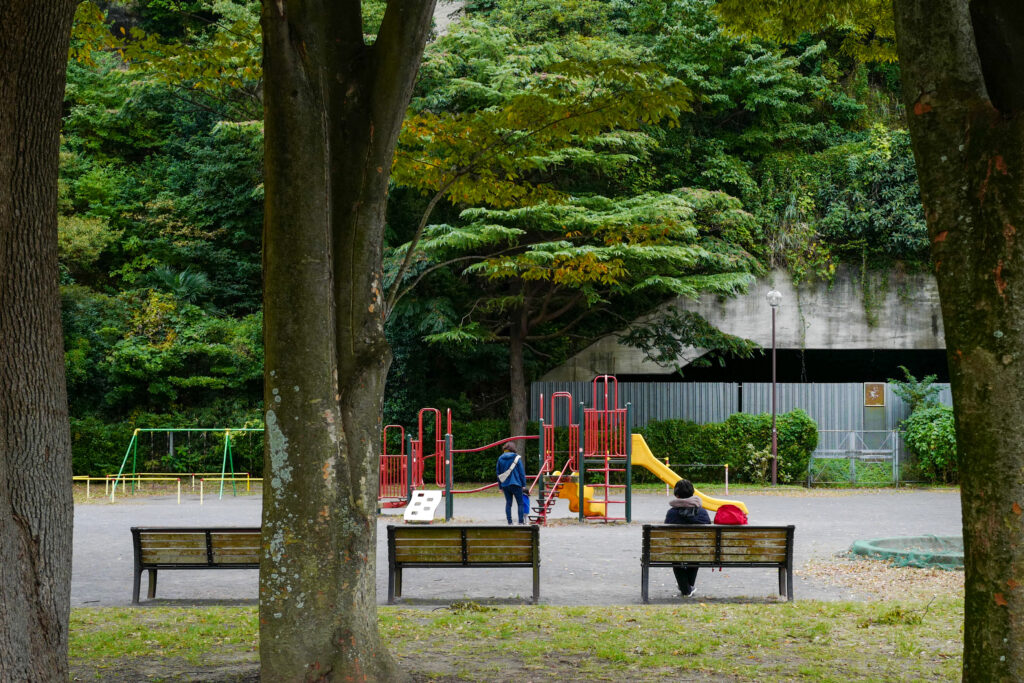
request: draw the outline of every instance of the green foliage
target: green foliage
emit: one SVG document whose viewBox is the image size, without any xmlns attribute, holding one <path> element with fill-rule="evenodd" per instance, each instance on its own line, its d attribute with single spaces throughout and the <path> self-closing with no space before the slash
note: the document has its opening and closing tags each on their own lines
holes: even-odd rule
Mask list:
<svg viewBox="0 0 1024 683">
<path fill-rule="evenodd" d="M 866 264 L 866 270 L 897 261 L 919 268 L 928 261 L 928 247 L 907 134 L 898 129 L 899 69 L 850 57 L 889 43 L 885 8 L 863 12 L 848 1 L 836 6 L 827 31 L 803 35 L 819 4 L 744 6 L 752 26 L 776 26 L 772 39 L 742 40 L 726 30 L 716 11 L 735 14 L 737 3 L 708 0 L 472 0 L 463 19 L 428 47 L 396 161 L 388 209 L 389 245 L 388 272 L 399 298 L 387 326 L 395 356 L 384 406 L 389 422 L 407 422 L 423 404 L 454 408 L 460 423 L 508 409 L 508 382 L 495 371 L 509 366 L 509 351 L 500 344 L 511 321 L 526 312 L 525 372 L 532 377 L 563 360 L 588 340 L 621 327 L 672 295 L 734 292 L 764 265 L 787 267 L 795 278 L 830 278 L 840 260 Z M 144 0 L 128 3 L 82 3 L 78 8 L 65 104 L 59 198 L 66 364 L 72 413 L 102 442 L 100 423 L 118 429 L 146 410 L 185 423 L 217 406 L 229 415 L 260 406 L 260 241 L 263 209 L 260 3 L 250 0 Z M 753 350 L 690 319 L 678 327 L 704 345 L 735 353 Z M 364 32 L 372 42 L 387 2 L 363 1 Z M 428 347 L 423 337 L 450 342 Z M 782 26 L 783 10 L 797 19 Z"/>
<path fill-rule="evenodd" d="M 106 219 L 81 215 L 58 216 L 58 242 L 59 258 L 62 269 L 71 274 L 81 276 L 91 273 L 98 259 L 120 236 L 120 231 L 112 230 Z"/>
<path fill-rule="evenodd" d="M 736 477 L 744 481 L 758 481 L 765 471 L 764 451 L 768 451 L 770 468 L 771 420 L 770 414 L 753 415 L 738 413 L 729 417 L 725 422 L 700 425 L 682 420 L 651 421 L 642 431 L 655 457 L 661 460 L 667 457 L 674 464 L 729 464 L 731 478 Z M 803 410 L 796 410 L 776 416 L 778 434 L 777 449 L 779 481 L 802 481 L 805 477 L 810 456 L 817 446 L 817 426 Z"/>
<path fill-rule="evenodd" d="M 918 409 L 902 422 L 905 442 L 917 458 L 918 469 L 929 481 L 941 483 L 956 483 L 958 479 L 958 464 L 955 425 L 952 408 L 939 405 L 930 405 Z"/>
<path fill-rule="evenodd" d="M 661 366 L 675 369 L 680 375 L 685 374 L 679 360 L 687 358 L 689 366 L 707 367 L 716 359 L 724 367 L 727 358 L 752 358 L 757 351 L 763 352 L 760 346 L 748 340 L 722 332 L 713 326 L 697 313 L 669 308 L 661 310 L 653 320 L 633 324 L 626 332 L 618 337 L 619 343 L 643 351 L 647 359 Z M 695 355 L 695 349 L 702 350 L 701 355 L 688 359 L 686 354 Z"/>
<path fill-rule="evenodd" d="M 772 458 L 770 446 L 755 450 L 754 444 L 747 443 L 745 458 L 741 458 L 739 472 L 745 480 L 758 485 L 765 485 L 771 483 L 771 472 Z M 787 483 L 793 480 L 790 469 L 784 468 L 777 468 L 776 479 L 778 483 Z"/>
<path fill-rule="evenodd" d="M 941 388 L 935 384 L 936 375 L 929 375 L 919 380 L 913 376 L 905 366 L 898 366 L 904 372 L 905 380 L 900 380 L 891 378 L 887 381 L 892 385 L 894 393 L 906 403 L 912 414 L 919 410 L 938 406 L 938 398 Z"/>
<path fill-rule="evenodd" d="M 884 0 L 767 0 L 755 4 L 739 0 L 722 0 L 716 9 L 734 32 L 793 42 L 805 33 L 816 33 L 828 30 L 838 31 L 843 37 L 842 50 L 859 59 L 895 60 L 895 29 L 891 3 Z"/>
<path fill-rule="evenodd" d="M 141 407 L 154 409 L 166 405 L 200 403 L 213 392 L 222 397 L 242 398 L 257 395 L 262 382 L 262 316 L 258 314 L 237 320 L 212 317 L 191 304 L 177 302 L 171 296 L 150 292 L 147 298 L 127 300 L 132 309 L 125 333 L 110 349 L 104 367 L 114 385 L 104 400 L 113 407 Z"/>
</svg>

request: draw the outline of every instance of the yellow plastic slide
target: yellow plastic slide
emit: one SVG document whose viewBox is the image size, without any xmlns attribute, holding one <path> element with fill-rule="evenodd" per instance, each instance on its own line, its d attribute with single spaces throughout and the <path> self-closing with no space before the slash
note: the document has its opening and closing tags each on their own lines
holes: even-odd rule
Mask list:
<svg viewBox="0 0 1024 683">
<path fill-rule="evenodd" d="M 584 517 L 603 516 L 605 513 L 605 503 L 600 503 L 592 502 L 594 492 L 592 486 L 584 486 Z M 570 482 L 559 490 L 559 497 L 569 501 L 569 511 L 574 512 L 579 512 L 578 501 L 578 484 Z"/>
<path fill-rule="evenodd" d="M 660 479 L 670 486 L 674 486 L 676 482 L 682 478 L 663 463 L 656 459 L 642 435 L 633 433 L 632 438 L 632 453 L 631 462 L 632 466 L 640 466 L 647 469 Z M 749 512 L 744 503 L 735 500 L 719 499 L 709 497 L 695 490 L 695 494 L 700 498 L 705 509 L 715 511 L 721 506 L 729 504 L 736 506 L 745 513 Z"/>
</svg>

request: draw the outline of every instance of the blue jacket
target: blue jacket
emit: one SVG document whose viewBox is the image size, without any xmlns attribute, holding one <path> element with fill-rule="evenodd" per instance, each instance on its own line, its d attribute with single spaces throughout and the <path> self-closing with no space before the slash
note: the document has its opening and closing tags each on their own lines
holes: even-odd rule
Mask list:
<svg viewBox="0 0 1024 683">
<path fill-rule="evenodd" d="M 519 461 L 504 482 L 499 479 L 499 484 L 500 488 L 505 488 L 512 485 L 516 485 L 523 488 L 526 484 L 525 467 L 521 456 Z M 508 470 L 517 456 L 515 452 L 506 451 L 498 458 L 496 468 L 496 474 L 499 475 Z"/>
</svg>

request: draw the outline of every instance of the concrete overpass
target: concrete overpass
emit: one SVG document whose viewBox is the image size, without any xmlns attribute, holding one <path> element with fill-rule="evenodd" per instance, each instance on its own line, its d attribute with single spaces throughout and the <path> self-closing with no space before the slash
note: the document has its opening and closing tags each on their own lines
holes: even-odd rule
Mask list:
<svg viewBox="0 0 1024 683">
<path fill-rule="evenodd" d="M 831 287 L 821 281 L 795 286 L 787 272 L 775 271 L 757 280 L 746 293 L 734 298 L 707 296 L 695 301 L 681 298 L 664 305 L 697 312 L 722 331 L 754 341 L 767 349 L 771 346 L 771 309 L 764 298 L 773 286 L 784 295 L 776 319 L 776 348 L 780 350 L 825 351 L 944 351 L 945 344 L 936 282 L 930 273 L 907 273 L 894 270 L 884 274 L 869 275 L 867 287 L 862 283 L 859 270 L 841 267 Z M 663 375 L 674 372 L 645 359 L 642 352 L 619 344 L 615 334 L 600 339 L 542 377 L 540 381 L 587 381 L 600 374 L 627 376 Z M 704 353 L 704 349 L 689 349 L 679 361 L 684 366 Z"/>
</svg>

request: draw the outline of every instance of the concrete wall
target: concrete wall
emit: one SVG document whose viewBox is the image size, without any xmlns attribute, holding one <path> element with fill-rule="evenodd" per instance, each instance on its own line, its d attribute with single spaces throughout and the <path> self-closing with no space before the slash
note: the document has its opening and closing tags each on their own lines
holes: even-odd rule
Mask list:
<svg viewBox="0 0 1024 683">
<path fill-rule="evenodd" d="M 680 298 L 666 305 L 697 312 L 722 331 L 751 340 L 767 348 L 771 346 L 771 309 L 764 296 L 773 286 L 784 295 L 776 319 L 776 348 L 813 349 L 935 350 L 945 348 L 937 288 L 933 277 L 926 273 L 908 274 L 894 271 L 887 274 L 870 276 L 867 288 L 862 284 L 859 271 L 845 267 L 839 271 L 832 286 L 818 282 L 794 286 L 787 273 L 776 271 L 760 279 L 744 294 L 734 298 L 706 296 L 696 301 Z M 640 351 L 619 345 L 614 334 L 600 339 L 563 364 L 544 375 L 541 381 L 588 381 L 598 374 L 661 374 L 668 370 L 645 359 Z M 704 352 L 693 348 L 679 362 L 684 365 Z"/>
</svg>

